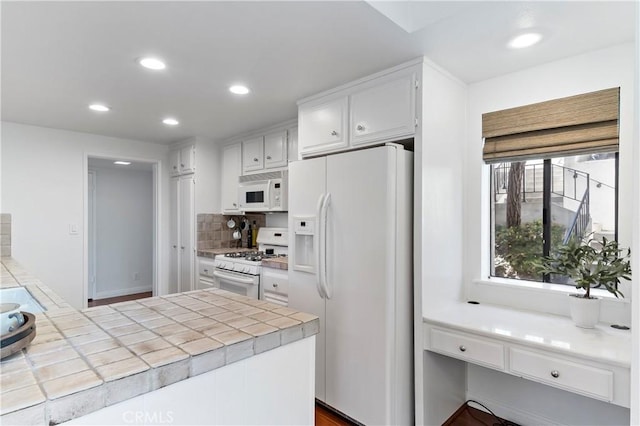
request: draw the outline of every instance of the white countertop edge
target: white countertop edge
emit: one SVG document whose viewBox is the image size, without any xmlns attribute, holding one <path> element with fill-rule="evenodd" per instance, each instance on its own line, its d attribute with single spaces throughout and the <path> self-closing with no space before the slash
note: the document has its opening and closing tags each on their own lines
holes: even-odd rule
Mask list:
<svg viewBox="0 0 640 426">
<path fill-rule="evenodd" d="M 530 347 L 539 350 L 552 352 L 596 362 L 630 368 L 631 360 L 631 331 L 616 330 L 607 325 L 599 324 L 593 329 L 583 329 L 574 325 L 571 319 L 561 316 L 531 312 L 493 305 L 485 304 L 475 305 L 461 302 L 444 305 L 422 317 L 424 323 L 457 330 Z"/>
</svg>

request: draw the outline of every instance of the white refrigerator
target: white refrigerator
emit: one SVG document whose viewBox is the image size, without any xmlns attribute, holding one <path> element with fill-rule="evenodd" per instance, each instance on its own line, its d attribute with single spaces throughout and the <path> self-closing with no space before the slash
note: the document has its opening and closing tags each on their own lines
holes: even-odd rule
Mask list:
<svg viewBox="0 0 640 426">
<path fill-rule="evenodd" d="M 395 143 L 382 146 L 289 163 L 289 307 L 314 314 L 320 318 L 320 331 L 316 339 L 316 398 L 361 423 L 368 425 L 397 425 L 413 423 L 413 373 L 412 206 L 413 154 Z"/>
</svg>

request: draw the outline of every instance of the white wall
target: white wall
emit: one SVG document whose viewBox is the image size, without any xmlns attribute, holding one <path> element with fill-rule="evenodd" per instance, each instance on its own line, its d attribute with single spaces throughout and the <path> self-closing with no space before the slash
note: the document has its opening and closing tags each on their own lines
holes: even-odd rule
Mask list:
<svg viewBox="0 0 640 426">
<path fill-rule="evenodd" d="M 81 309 L 86 303 L 86 297 L 83 249 L 86 243 L 84 209 L 86 198 L 86 156 L 122 157 L 131 159 L 159 161 L 161 165 L 159 172 L 161 210 L 159 214 L 160 228 L 159 243 L 162 248 L 159 257 L 159 289 L 161 294 L 167 288 L 168 270 L 168 247 L 166 235 L 168 227 L 168 193 L 167 146 L 76 132 L 2 122 L 2 198 L 4 211 L 13 215 L 13 257 L 73 306 Z M 69 224 L 78 225 L 78 235 L 69 235 Z"/>
<path fill-rule="evenodd" d="M 624 247 L 630 246 L 633 226 L 632 213 L 633 194 L 632 189 L 633 157 L 633 123 L 637 113 L 634 108 L 635 45 L 630 43 L 573 57 L 470 85 L 469 94 L 468 139 L 465 162 L 465 225 L 464 278 L 470 289 L 474 288 L 473 280 L 483 279 L 487 272 L 482 263 L 488 261 L 488 229 L 489 224 L 488 191 L 488 172 L 482 161 L 481 114 L 487 112 L 614 87 L 621 86 L 620 118 L 619 240 Z M 597 419 L 605 424 L 629 424 L 628 411 L 624 409 L 611 410 L 610 415 L 602 419 L 598 418 L 598 404 L 591 404 L 589 399 L 582 399 L 579 404 L 574 403 L 573 395 L 561 392 L 553 394 L 556 407 L 562 407 L 561 411 L 531 406 L 530 401 L 537 400 L 540 389 L 529 386 L 521 386 L 510 379 L 508 385 L 509 399 L 505 399 L 505 377 L 500 373 L 471 368 L 467 377 L 469 392 L 480 392 L 478 397 L 518 412 L 536 414 L 531 410 L 539 411 L 550 421 L 567 424 L 571 424 L 570 418 L 579 423 L 580 419 Z M 607 309 L 616 310 L 622 319 L 630 320 L 630 305 L 627 300 Z M 525 297 L 521 302 L 524 308 L 535 309 L 532 300 Z M 515 296 L 506 303 L 519 304 Z M 625 295 L 631 295 L 627 284 L 624 290 Z M 638 282 L 637 273 L 634 282 Z"/>
<path fill-rule="evenodd" d="M 131 170 L 124 168 L 89 168 L 95 171 L 96 253 L 96 299 L 143 292 L 152 290 L 153 272 L 153 176 L 151 171 Z"/>
</svg>

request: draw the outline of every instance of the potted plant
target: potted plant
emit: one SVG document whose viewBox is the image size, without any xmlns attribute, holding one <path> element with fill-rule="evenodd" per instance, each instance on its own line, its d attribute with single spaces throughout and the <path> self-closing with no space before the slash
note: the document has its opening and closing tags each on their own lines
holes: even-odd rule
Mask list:
<svg viewBox="0 0 640 426">
<path fill-rule="evenodd" d="M 602 286 L 617 297 L 625 297 L 619 289 L 620 279 L 631 280 L 630 249 L 620 249 L 616 240 L 608 240 L 603 236 L 601 240 L 590 238 L 585 244 L 581 239 L 573 238 L 565 245 L 559 246 L 551 256 L 543 257 L 538 264 L 538 271 L 541 273 L 558 275 L 571 278 L 577 289 L 584 289 L 584 294 L 570 294 L 570 310 L 572 319 L 578 327 L 593 328 L 599 319 L 600 299 L 591 295 L 590 291 L 592 287 Z"/>
</svg>

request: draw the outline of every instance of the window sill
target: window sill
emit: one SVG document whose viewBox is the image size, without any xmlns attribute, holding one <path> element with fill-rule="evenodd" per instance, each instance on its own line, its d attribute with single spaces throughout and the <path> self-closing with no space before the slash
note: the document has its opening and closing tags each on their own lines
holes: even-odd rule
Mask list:
<svg viewBox="0 0 640 426">
<path fill-rule="evenodd" d="M 476 279 L 469 286 L 466 299 L 480 302 L 537 312 L 569 317 L 567 295 L 583 292 L 572 286 L 498 278 Z M 607 324 L 613 324 L 630 325 L 631 311 L 629 299 L 616 298 L 614 295 L 603 289 L 592 289 L 592 295 L 602 298 L 600 321 Z"/>
</svg>

